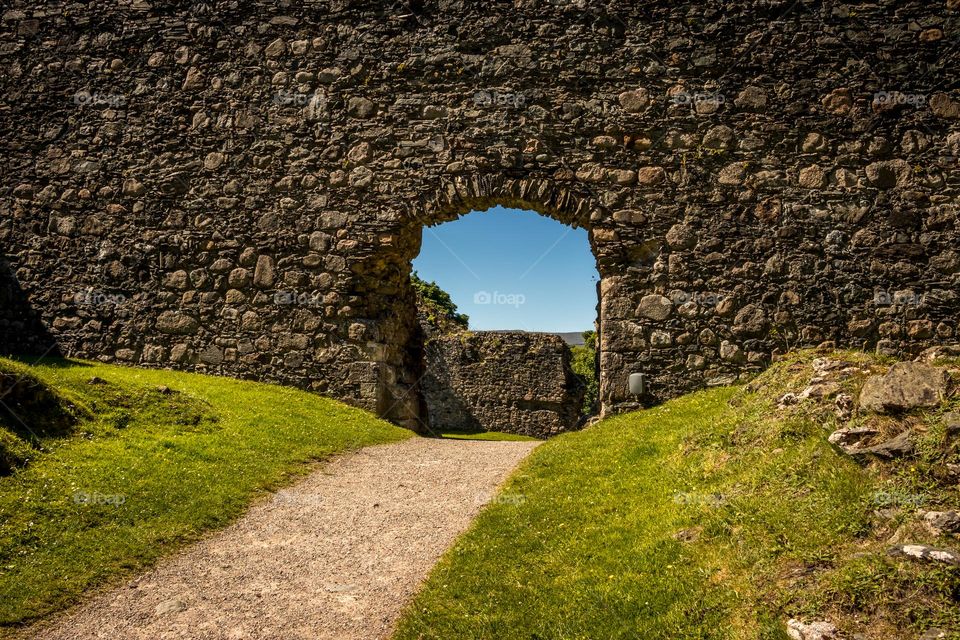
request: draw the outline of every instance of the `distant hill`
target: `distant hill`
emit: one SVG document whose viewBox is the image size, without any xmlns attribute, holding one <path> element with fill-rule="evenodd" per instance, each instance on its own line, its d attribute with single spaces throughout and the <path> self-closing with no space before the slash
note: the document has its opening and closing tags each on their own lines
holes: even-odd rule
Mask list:
<svg viewBox="0 0 960 640">
<path fill-rule="evenodd" d="M 567 332 L 565 333 L 558 333 L 557 335 L 564 339 L 568 345 L 573 346 L 581 346 L 585 344 L 585 342 L 582 333 L 584 332 Z"/>
</svg>

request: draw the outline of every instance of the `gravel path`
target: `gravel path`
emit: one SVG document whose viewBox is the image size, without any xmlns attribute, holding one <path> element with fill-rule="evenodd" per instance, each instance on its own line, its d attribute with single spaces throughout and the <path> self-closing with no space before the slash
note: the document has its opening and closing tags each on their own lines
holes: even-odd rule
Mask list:
<svg viewBox="0 0 960 640">
<path fill-rule="evenodd" d="M 402 443 L 368 448 L 333 461 L 298 483 L 255 506 L 235 524 L 195 544 L 122 587 L 101 594 L 49 624 L 31 629 L 29 637 L 48 639 L 271 639 L 370 639 L 388 637 L 400 613 L 437 560 L 489 499 L 509 473 L 538 443 L 472 441 L 413 438 Z"/>
</svg>

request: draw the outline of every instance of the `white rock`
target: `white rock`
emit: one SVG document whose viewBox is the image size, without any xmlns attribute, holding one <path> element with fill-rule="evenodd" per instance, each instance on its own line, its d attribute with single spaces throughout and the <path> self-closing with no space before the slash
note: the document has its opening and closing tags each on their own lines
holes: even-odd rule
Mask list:
<svg viewBox="0 0 960 640">
<path fill-rule="evenodd" d="M 794 640 L 840 640 L 842 636 L 839 634 L 839 630 L 831 623 L 826 621 L 815 621 L 807 624 L 795 619 L 790 619 L 787 623 L 787 634 Z"/>
</svg>

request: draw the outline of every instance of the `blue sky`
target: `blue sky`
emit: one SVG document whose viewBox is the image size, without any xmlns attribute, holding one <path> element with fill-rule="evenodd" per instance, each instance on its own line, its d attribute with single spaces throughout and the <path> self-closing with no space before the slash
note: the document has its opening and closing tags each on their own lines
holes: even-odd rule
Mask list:
<svg viewBox="0 0 960 640">
<path fill-rule="evenodd" d="M 596 284 L 599 278 L 585 230 L 572 228 L 537 213 L 497 207 L 484 212 L 473 212 L 455 221 L 424 229 L 422 249 L 412 266 L 424 280 L 433 281 L 449 293 L 461 312 L 469 315 L 471 329 L 519 329 L 531 331 L 568 332 L 592 329 L 596 316 Z"/>
</svg>

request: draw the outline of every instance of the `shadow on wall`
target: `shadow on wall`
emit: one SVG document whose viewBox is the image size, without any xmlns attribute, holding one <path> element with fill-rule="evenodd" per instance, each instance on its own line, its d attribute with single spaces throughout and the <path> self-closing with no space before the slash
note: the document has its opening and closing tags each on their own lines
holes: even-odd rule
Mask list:
<svg viewBox="0 0 960 640">
<path fill-rule="evenodd" d="M 436 432 L 480 433 L 487 431 L 474 414 L 472 409 L 452 383 L 449 371 L 450 364 L 444 361 L 444 355 L 437 349 L 433 349 L 430 354 L 433 362 L 426 365 L 428 369 L 421 378 L 420 385 L 425 407 L 424 414 L 430 430 Z"/>
<path fill-rule="evenodd" d="M 43 324 L 39 315 L 32 307 L 26 294 L 22 289 L 11 266 L 7 261 L 0 259 L 0 354 L 7 355 L 62 356 L 55 339 Z"/>
</svg>

